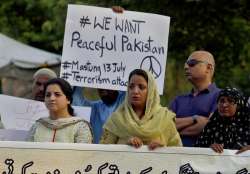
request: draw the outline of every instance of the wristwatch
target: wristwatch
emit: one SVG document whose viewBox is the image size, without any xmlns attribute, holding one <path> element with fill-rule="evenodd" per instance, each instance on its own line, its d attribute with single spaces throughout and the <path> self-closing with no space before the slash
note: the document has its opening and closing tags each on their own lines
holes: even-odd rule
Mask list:
<svg viewBox="0 0 250 174">
<path fill-rule="evenodd" d="M 194 115 L 192 116 L 193 124 L 196 124 L 197 123 L 197 119 L 198 115 Z"/>
</svg>

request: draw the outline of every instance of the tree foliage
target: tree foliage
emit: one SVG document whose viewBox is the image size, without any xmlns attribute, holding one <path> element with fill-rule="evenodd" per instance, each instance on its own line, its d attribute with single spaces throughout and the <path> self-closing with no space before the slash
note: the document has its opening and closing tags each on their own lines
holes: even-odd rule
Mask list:
<svg viewBox="0 0 250 174">
<path fill-rule="evenodd" d="M 217 1 L 213 0 L 181 0 L 177 1 L 165 0 L 112 0 L 114 1 L 106 0 L 32 0 L 2 0 L 0 8 L 0 20 L 1 32 L 31 45 L 54 52 L 61 53 L 63 42 L 64 28 L 67 10 L 67 4 L 82 4 L 109 7 L 116 5 L 122 6 L 128 10 L 155 13 L 170 16 L 171 20 L 168 54 L 168 62 L 166 78 L 166 88 L 164 97 L 166 103 L 175 95 L 186 90 L 189 88 L 183 76 L 183 66 L 186 59 L 190 52 L 199 49 L 204 49 L 212 52 L 216 60 L 216 74 L 215 78 L 216 82 L 219 87 L 224 87 L 229 85 L 239 87 L 250 96 L 250 13 L 250 5 L 248 0 L 234 0 L 230 1 L 224 0 Z"/>
</svg>

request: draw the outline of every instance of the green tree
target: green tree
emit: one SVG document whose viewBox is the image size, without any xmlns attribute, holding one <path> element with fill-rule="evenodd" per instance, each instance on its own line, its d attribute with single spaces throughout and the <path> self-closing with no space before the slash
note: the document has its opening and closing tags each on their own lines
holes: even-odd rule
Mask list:
<svg viewBox="0 0 250 174">
<path fill-rule="evenodd" d="M 230 1 L 224 0 L 217 1 L 213 0 L 180 0 L 176 1 L 166 0 L 103 0 L 33 0 L 2 0 L 0 8 L 0 20 L 1 32 L 36 47 L 59 53 L 62 51 L 64 30 L 67 8 L 67 4 L 82 4 L 109 7 L 113 5 L 120 5 L 128 10 L 145 12 L 166 15 L 171 17 L 171 22 L 169 39 L 168 58 L 164 95 L 162 98 L 163 104 L 167 104 L 174 96 L 190 89 L 190 85 L 186 82 L 183 73 L 183 65 L 188 55 L 193 51 L 199 49 L 204 49 L 213 53 L 216 60 L 216 67 L 215 80 L 219 87 L 224 87 L 228 85 L 239 87 L 250 96 L 250 41 L 250 2 L 247 0 L 234 0 Z"/>
</svg>

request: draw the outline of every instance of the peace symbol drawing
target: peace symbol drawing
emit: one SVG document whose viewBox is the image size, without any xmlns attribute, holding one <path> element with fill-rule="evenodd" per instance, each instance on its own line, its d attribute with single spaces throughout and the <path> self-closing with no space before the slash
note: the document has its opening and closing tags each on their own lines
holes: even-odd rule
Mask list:
<svg viewBox="0 0 250 174">
<path fill-rule="evenodd" d="M 160 63 L 157 59 L 157 58 L 151 55 L 152 56 L 148 56 L 144 57 L 140 65 L 140 68 L 146 70 L 147 70 L 152 73 L 156 80 L 161 74 L 162 70 L 162 68 Z"/>
</svg>

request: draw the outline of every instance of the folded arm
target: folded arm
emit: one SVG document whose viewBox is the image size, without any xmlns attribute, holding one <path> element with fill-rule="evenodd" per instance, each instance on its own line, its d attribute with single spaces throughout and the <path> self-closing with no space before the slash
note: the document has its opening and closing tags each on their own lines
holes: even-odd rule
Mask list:
<svg viewBox="0 0 250 174">
<path fill-rule="evenodd" d="M 188 116 L 190 117 L 176 118 L 175 121 L 177 130 L 179 131 L 183 129 L 193 125 L 193 120 L 192 116 Z"/>
<path fill-rule="evenodd" d="M 189 126 L 181 130 L 180 129 L 180 133 L 181 135 L 192 136 L 196 136 L 200 134 L 204 128 L 207 123 L 209 118 L 204 116 L 200 116 L 200 115 L 196 117 L 197 122 L 196 123 Z M 192 120 L 192 117 L 191 118 Z"/>
</svg>

